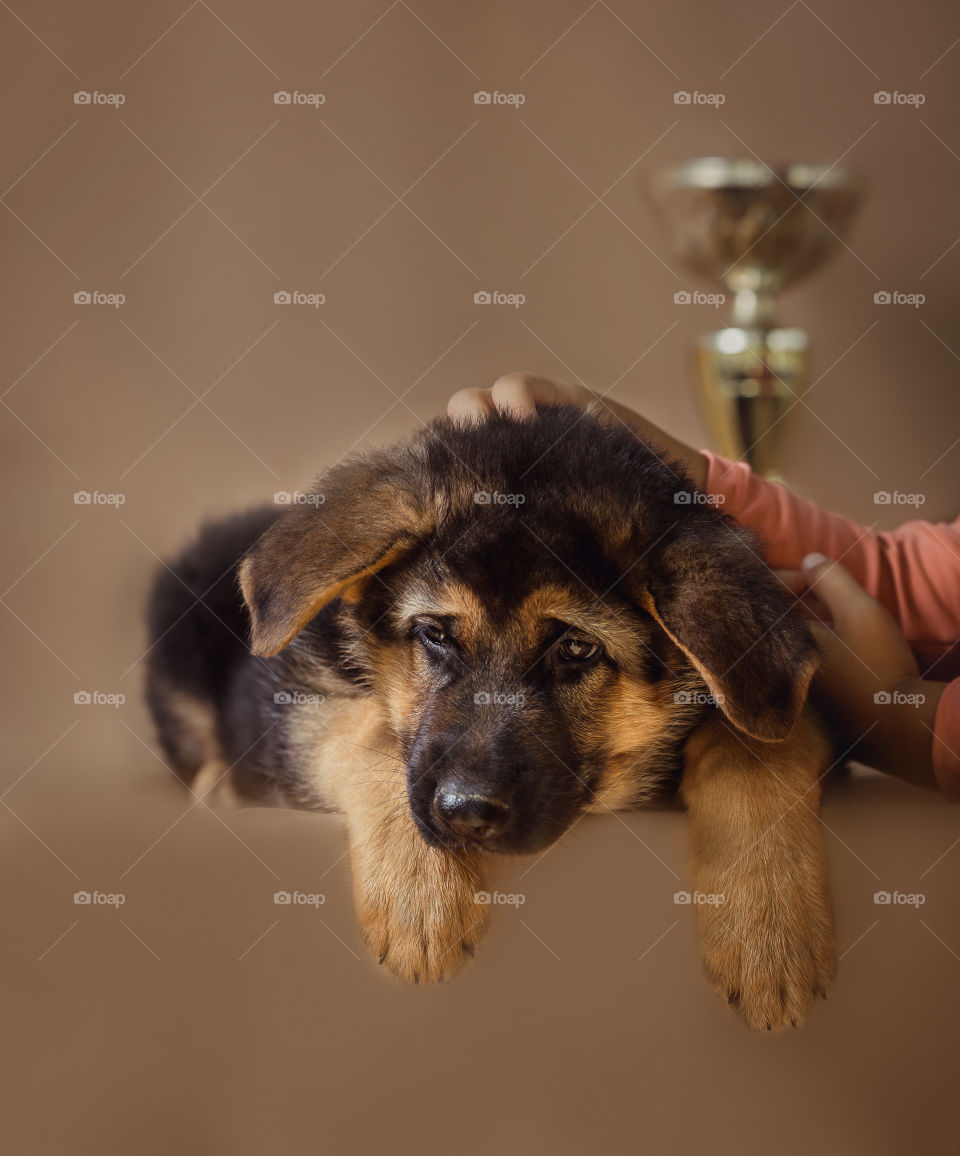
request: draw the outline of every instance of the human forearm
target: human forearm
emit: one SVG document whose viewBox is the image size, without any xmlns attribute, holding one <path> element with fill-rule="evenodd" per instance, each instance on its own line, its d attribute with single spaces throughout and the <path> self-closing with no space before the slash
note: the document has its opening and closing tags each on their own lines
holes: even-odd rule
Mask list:
<svg viewBox="0 0 960 1156">
<path fill-rule="evenodd" d="M 918 678 L 906 678 L 887 690 L 878 690 L 861 702 L 855 702 L 850 695 L 843 700 L 843 720 L 837 720 L 845 744 L 853 743 L 862 736 L 851 752 L 851 756 L 877 769 L 899 777 L 916 786 L 935 790 L 938 785 L 933 766 L 933 736 L 938 703 L 947 684 Z"/>
</svg>

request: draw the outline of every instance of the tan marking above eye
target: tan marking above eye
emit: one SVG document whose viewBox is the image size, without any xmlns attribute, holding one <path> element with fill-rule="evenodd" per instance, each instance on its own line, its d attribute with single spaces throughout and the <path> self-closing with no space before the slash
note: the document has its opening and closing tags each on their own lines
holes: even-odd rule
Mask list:
<svg viewBox="0 0 960 1156">
<path fill-rule="evenodd" d="M 461 582 L 442 583 L 426 575 L 409 584 L 392 610 L 392 618 L 398 629 L 406 630 L 418 620 L 446 620 L 457 643 L 467 652 L 483 651 L 493 643 L 531 653 L 542 647 L 550 623 L 558 623 L 596 643 L 616 662 L 631 662 L 637 651 L 637 627 L 621 611 L 608 608 L 588 591 L 580 591 L 558 584 L 544 584 L 528 595 L 510 615 L 509 624 L 494 627 L 482 596 Z"/>
<path fill-rule="evenodd" d="M 462 583 L 441 583 L 427 579 L 422 579 L 412 585 L 403 593 L 391 612 L 394 623 L 399 627 L 413 623 L 420 619 L 427 621 L 449 620 L 456 623 L 457 635 L 467 641 L 481 637 L 488 628 L 488 616 L 478 595 Z"/>
<path fill-rule="evenodd" d="M 637 650 L 637 638 L 635 626 L 620 611 L 610 609 L 586 590 L 577 590 L 554 584 L 546 584 L 533 591 L 519 607 L 518 612 L 530 625 L 531 633 L 540 633 L 544 619 L 558 621 L 575 632 L 579 632 L 600 645 L 616 661 L 623 661 Z"/>
</svg>

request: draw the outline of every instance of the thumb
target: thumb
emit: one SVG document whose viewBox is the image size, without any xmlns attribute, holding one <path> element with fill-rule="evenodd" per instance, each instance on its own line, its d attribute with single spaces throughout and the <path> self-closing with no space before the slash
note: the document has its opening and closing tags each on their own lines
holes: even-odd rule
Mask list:
<svg viewBox="0 0 960 1156">
<path fill-rule="evenodd" d="M 803 573 L 809 588 L 827 607 L 838 632 L 844 633 L 867 613 L 878 608 L 877 604 L 841 564 L 818 553 L 806 555 L 801 564 Z"/>
</svg>

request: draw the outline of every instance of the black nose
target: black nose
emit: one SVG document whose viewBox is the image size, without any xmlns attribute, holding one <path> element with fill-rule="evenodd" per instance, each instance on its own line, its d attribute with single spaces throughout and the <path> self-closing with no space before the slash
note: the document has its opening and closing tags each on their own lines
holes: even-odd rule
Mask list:
<svg viewBox="0 0 960 1156">
<path fill-rule="evenodd" d="M 456 787 L 440 785 L 436 791 L 433 802 L 433 810 L 436 817 L 446 828 L 460 837 L 483 840 L 493 838 L 505 828 L 509 819 L 509 808 L 505 802 Z"/>
</svg>

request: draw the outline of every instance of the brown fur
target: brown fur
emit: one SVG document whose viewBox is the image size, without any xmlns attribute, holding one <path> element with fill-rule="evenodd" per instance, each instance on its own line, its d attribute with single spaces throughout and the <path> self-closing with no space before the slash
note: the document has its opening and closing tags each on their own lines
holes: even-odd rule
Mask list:
<svg viewBox="0 0 960 1156">
<path fill-rule="evenodd" d="M 803 716 L 788 740 L 779 744 L 762 743 L 738 733 L 717 714 L 694 732 L 686 745 L 685 771 L 681 791 L 691 824 L 693 885 L 702 895 L 724 895 L 723 905 L 697 905 L 702 960 L 716 991 L 741 1011 L 751 1028 L 770 1030 L 803 1023 L 811 996 L 824 998 L 834 975 L 835 959 L 824 851 L 819 824 L 820 778 L 829 759 L 829 745 L 809 714 Z"/>
<path fill-rule="evenodd" d="M 337 467 L 318 483 L 314 504 L 212 530 L 179 566 L 202 595 L 234 549 L 254 654 L 237 657 L 236 594 L 220 584 L 215 621 L 228 629 L 218 634 L 168 578 L 155 607 L 150 699 L 171 759 L 186 782 L 199 771 L 204 790 L 229 767 L 231 783 L 243 795 L 343 813 L 348 830 L 355 899 L 363 937 L 377 961 L 406 983 L 446 980 L 473 955 L 486 930 L 491 907 L 479 901 L 489 852 L 528 854 L 550 845 L 584 812 L 630 808 L 678 787 L 691 821 L 694 892 L 723 900 L 697 904 L 704 964 L 716 989 L 757 1029 L 802 1023 L 810 999 L 826 992 L 834 969 L 829 904 L 817 811 L 829 746 L 803 702 L 818 659 L 809 631 L 764 563 L 760 544 L 730 519 L 676 496 L 692 484 L 629 433 L 605 427 L 580 411 L 548 411 L 529 423 L 503 416 L 470 430 L 439 423 L 412 442 Z M 448 821 L 447 801 L 484 810 L 475 827 Z M 275 691 L 302 686 L 315 701 L 298 705 Z M 494 506 L 491 493 L 523 495 L 513 509 Z M 492 695 L 524 701 L 491 704 Z"/>
</svg>

